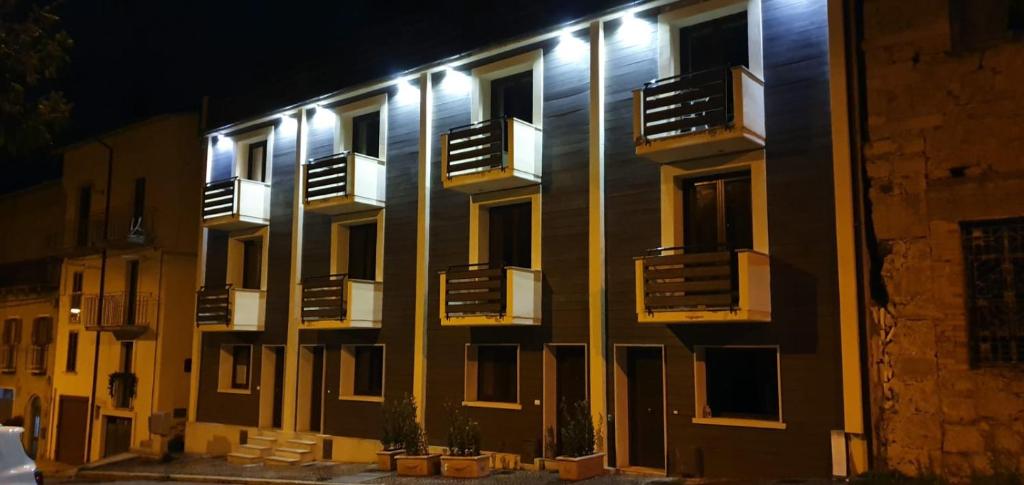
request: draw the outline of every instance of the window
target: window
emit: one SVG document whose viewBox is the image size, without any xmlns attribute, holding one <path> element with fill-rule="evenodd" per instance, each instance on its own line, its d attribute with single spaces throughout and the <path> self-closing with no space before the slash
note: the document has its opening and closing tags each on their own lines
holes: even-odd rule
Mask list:
<svg viewBox="0 0 1024 485">
<path fill-rule="evenodd" d="M 374 112 L 354 117 L 352 120 L 352 150 L 357 153 L 373 157 L 379 157 L 380 151 L 380 111 L 374 111 Z"/>
<path fill-rule="evenodd" d="M 468 401 L 473 402 L 518 404 L 518 345 L 470 345 L 467 349 L 467 389 L 466 396 Z"/>
<path fill-rule="evenodd" d="M 488 262 L 494 265 L 511 266 L 530 268 L 532 263 L 531 249 L 532 245 L 532 207 L 530 202 L 496 206 L 488 208 Z"/>
<path fill-rule="evenodd" d="M 348 227 L 348 273 L 350 279 L 376 280 L 377 240 L 377 223 L 354 225 Z"/>
<path fill-rule="evenodd" d="M 753 234 L 751 192 L 751 178 L 749 173 L 718 175 L 712 177 L 682 180 L 683 201 L 683 225 L 684 247 L 698 251 L 714 251 L 724 249 L 751 249 L 753 245 Z"/>
<path fill-rule="evenodd" d="M 951 34 L 954 50 L 965 51 L 984 49 L 1024 32 L 1024 1 L 1018 0 L 951 0 L 949 4 Z"/>
<path fill-rule="evenodd" d="M 143 177 L 135 179 L 134 189 L 132 221 L 132 230 L 136 229 L 136 227 L 143 219 L 145 208 L 146 186 L 146 179 Z"/>
<path fill-rule="evenodd" d="M 747 32 L 747 12 L 744 11 L 694 25 L 682 27 L 679 31 L 679 56 L 680 74 L 684 75 L 719 68 L 729 68 L 735 66 L 747 66 L 749 62 Z"/>
<path fill-rule="evenodd" d="M 349 345 L 342 346 L 341 363 L 342 373 L 341 398 L 370 398 L 366 400 L 380 400 L 383 396 L 384 372 L 384 347 L 380 345 Z"/>
<path fill-rule="evenodd" d="M 126 290 L 125 295 L 125 306 L 123 318 L 124 318 L 123 325 L 134 325 L 136 322 L 136 317 L 138 302 L 139 268 L 140 262 L 136 259 L 130 259 L 125 262 L 126 266 L 125 270 L 126 278 L 125 286 Z"/>
<path fill-rule="evenodd" d="M 77 366 L 77 357 L 79 336 L 78 332 L 70 332 L 68 336 L 68 345 L 66 355 L 66 359 L 65 372 L 70 373 L 76 372 Z"/>
<path fill-rule="evenodd" d="M 266 182 L 267 156 L 267 140 L 251 142 L 247 145 L 244 178 L 255 181 L 262 182 Z"/>
<path fill-rule="evenodd" d="M 231 376 L 230 387 L 233 389 L 249 389 L 249 372 L 251 357 L 251 347 L 247 345 L 238 345 L 232 347 L 231 358 Z"/>
<path fill-rule="evenodd" d="M 11 372 L 16 371 L 17 357 L 17 347 L 20 342 L 21 326 L 21 320 L 16 318 L 10 318 L 4 321 L 2 340 L 2 347 L 0 347 L 0 370 Z"/>
<path fill-rule="evenodd" d="M 696 415 L 698 419 L 714 419 L 781 422 L 778 363 L 778 349 L 774 347 L 697 347 L 695 366 L 697 388 L 697 406 Z"/>
<path fill-rule="evenodd" d="M 523 72 L 491 81 L 490 98 L 490 119 L 500 119 L 506 117 L 513 117 L 531 123 L 533 122 L 533 70 Z"/>
<path fill-rule="evenodd" d="M 476 123 L 488 120 L 496 120 L 506 117 L 513 117 L 541 128 L 543 117 L 543 51 L 539 49 L 503 59 L 472 69 L 471 76 L 473 80 L 472 95 L 471 122 Z"/>
<path fill-rule="evenodd" d="M 242 241 L 242 277 L 241 286 L 245 289 L 261 289 L 262 285 L 262 258 L 263 254 L 262 245 L 262 239 L 247 239 Z"/>
<path fill-rule="evenodd" d="M 91 187 L 87 186 L 80 189 L 78 204 L 78 213 L 76 233 L 76 245 L 82 247 L 89 245 L 89 231 L 91 204 Z"/>
<path fill-rule="evenodd" d="M 1024 219 L 964 223 L 961 227 L 966 274 L 969 324 L 970 355 L 972 364 L 976 366 L 986 366 L 1024 363 Z"/>
<path fill-rule="evenodd" d="M 70 304 L 70 319 L 72 323 L 79 323 L 81 320 L 81 315 L 83 295 L 83 291 L 84 273 L 80 271 L 75 271 L 72 276 L 72 286 Z"/>
<path fill-rule="evenodd" d="M 52 330 L 53 332 L 52 318 L 48 317 L 39 317 L 33 320 L 31 337 L 32 343 L 29 364 L 31 371 L 35 373 L 44 373 L 46 369 L 46 352 L 48 347 L 52 340 Z"/>
</svg>

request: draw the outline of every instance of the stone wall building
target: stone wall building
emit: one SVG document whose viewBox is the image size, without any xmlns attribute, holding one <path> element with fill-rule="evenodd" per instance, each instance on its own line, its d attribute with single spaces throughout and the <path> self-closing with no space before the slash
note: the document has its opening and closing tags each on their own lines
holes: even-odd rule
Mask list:
<svg viewBox="0 0 1024 485">
<path fill-rule="evenodd" d="M 1020 41 L 1021 12 L 1016 1 L 953 2 L 866 0 L 863 6 L 861 47 L 864 93 L 863 155 L 870 240 L 875 258 L 869 325 L 869 359 L 877 465 L 910 474 L 935 473 L 955 477 L 1024 470 L 1024 280 L 1024 42 Z"/>
</svg>

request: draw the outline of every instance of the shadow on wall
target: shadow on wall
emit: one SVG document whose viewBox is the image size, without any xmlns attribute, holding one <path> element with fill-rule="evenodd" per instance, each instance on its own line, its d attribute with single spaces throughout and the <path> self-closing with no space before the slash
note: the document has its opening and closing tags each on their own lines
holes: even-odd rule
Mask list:
<svg viewBox="0 0 1024 485">
<path fill-rule="evenodd" d="M 215 435 L 207 442 L 205 452 L 207 455 L 218 456 L 225 455 L 231 452 L 232 446 L 230 441 L 227 437 L 219 435 Z"/>
</svg>

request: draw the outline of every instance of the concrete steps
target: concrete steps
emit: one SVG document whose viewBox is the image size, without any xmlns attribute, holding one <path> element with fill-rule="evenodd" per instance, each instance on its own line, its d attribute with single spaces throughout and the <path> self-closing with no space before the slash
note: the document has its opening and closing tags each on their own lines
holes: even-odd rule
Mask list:
<svg viewBox="0 0 1024 485">
<path fill-rule="evenodd" d="M 264 464 L 268 466 L 296 466 L 315 461 L 320 451 L 320 441 L 302 435 L 287 439 L 279 438 L 272 434 L 262 433 L 249 436 L 247 444 L 240 446 L 226 456 L 229 463 L 246 465 L 255 464 Z"/>
<path fill-rule="evenodd" d="M 269 466 L 289 466 L 298 465 L 302 463 L 298 458 L 293 458 L 275 455 L 264 458 L 264 463 Z"/>
<path fill-rule="evenodd" d="M 232 452 L 227 454 L 227 462 L 232 464 L 243 465 L 248 465 L 259 464 L 263 462 L 265 458 L 264 456 L 247 452 Z"/>
<path fill-rule="evenodd" d="M 298 465 L 313 461 L 315 458 L 316 441 L 300 438 L 293 438 L 285 441 L 284 445 L 275 446 L 271 455 L 267 457 L 265 463 L 269 465 Z"/>
<path fill-rule="evenodd" d="M 253 435 L 248 438 L 248 443 L 240 446 L 235 450 L 227 455 L 227 462 L 235 464 L 246 465 L 259 464 L 263 463 L 266 458 L 270 456 L 277 442 L 277 437 L 269 435 Z"/>
</svg>

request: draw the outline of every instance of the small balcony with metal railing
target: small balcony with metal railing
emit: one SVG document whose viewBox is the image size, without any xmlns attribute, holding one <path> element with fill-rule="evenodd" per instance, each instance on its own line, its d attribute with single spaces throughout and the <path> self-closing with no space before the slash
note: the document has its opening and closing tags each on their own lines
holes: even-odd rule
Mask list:
<svg viewBox="0 0 1024 485">
<path fill-rule="evenodd" d="M 156 300 L 150 293 L 139 293 L 123 292 L 101 295 L 84 295 L 82 312 L 84 316 L 85 325 L 88 330 L 110 332 L 119 340 L 134 340 L 144 335 L 155 321 L 157 307 Z"/>
<path fill-rule="evenodd" d="M 304 165 L 304 207 L 308 211 L 330 215 L 334 215 L 383 208 L 385 204 L 385 185 L 386 179 L 385 162 L 378 158 L 351 151 L 347 151 L 309 160 Z"/>
<path fill-rule="evenodd" d="M 303 328 L 322 329 L 381 328 L 383 282 L 350 278 L 345 274 L 333 274 L 305 278 L 302 283 L 302 316 Z"/>
<path fill-rule="evenodd" d="M 203 190 L 202 221 L 204 226 L 211 229 L 234 230 L 265 226 L 269 224 L 271 185 L 264 182 L 237 177 L 208 182 Z"/>
<path fill-rule="evenodd" d="M 259 289 L 249 289 L 227 285 L 209 285 L 201 287 L 197 293 L 196 310 L 195 318 L 197 327 L 204 331 L 261 331 L 264 327 L 266 304 L 266 291 Z"/>
<path fill-rule="evenodd" d="M 454 128 L 441 135 L 442 162 L 442 181 L 444 188 L 471 194 L 535 185 L 541 182 L 543 132 L 539 127 L 525 121 L 511 117 L 503 117 Z"/>
<path fill-rule="evenodd" d="M 512 326 L 541 324 L 541 271 L 527 268 L 482 263 L 454 266 L 440 273 L 440 317 L 442 326 Z"/>
</svg>

